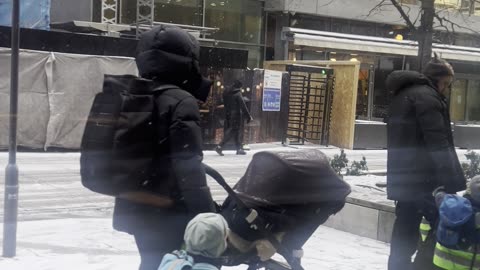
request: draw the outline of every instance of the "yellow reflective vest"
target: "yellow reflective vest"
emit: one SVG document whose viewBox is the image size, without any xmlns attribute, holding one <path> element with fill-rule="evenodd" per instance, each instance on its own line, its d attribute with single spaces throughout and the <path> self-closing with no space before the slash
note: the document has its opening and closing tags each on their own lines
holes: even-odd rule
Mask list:
<svg viewBox="0 0 480 270">
<path fill-rule="evenodd" d="M 420 232 L 422 241 L 425 242 L 427 238 L 429 231 L 430 233 L 431 228 L 430 224 L 424 217 L 420 225 Z"/>
<path fill-rule="evenodd" d="M 440 243 L 436 243 L 433 261 L 433 264 L 442 269 L 449 270 L 480 270 L 480 256 L 478 253 L 480 250 L 480 246 L 477 246 L 476 251 L 477 255 L 475 255 L 474 248 L 472 247 L 467 250 L 462 250 L 450 249 L 441 245 Z M 431 229 L 429 222 L 423 217 L 420 227 L 420 232 L 422 241 L 426 240 L 427 236 Z"/>
<path fill-rule="evenodd" d="M 474 251 L 465 251 L 450 249 L 445 247 L 438 243 L 437 242 L 435 249 L 434 257 L 433 261 L 435 265 L 443 269 L 450 270 L 476 270 L 480 269 L 480 255 L 475 256 Z"/>
</svg>

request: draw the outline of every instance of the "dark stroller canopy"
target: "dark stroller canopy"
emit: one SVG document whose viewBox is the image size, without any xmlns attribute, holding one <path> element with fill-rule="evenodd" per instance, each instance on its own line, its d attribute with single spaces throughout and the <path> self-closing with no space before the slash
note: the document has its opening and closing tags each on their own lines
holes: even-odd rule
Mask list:
<svg viewBox="0 0 480 270">
<path fill-rule="evenodd" d="M 333 170 L 330 165 L 329 159 L 320 150 L 310 150 L 285 151 L 281 152 L 260 152 L 254 155 L 252 160 L 245 174 L 235 187 L 235 190 L 242 199 L 247 203 L 251 203 L 269 205 L 293 205 L 319 203 L 333 201 L 344 201 L 346 197 L 351 191 L 350 186 L 337 175 Z"/>
</svg>

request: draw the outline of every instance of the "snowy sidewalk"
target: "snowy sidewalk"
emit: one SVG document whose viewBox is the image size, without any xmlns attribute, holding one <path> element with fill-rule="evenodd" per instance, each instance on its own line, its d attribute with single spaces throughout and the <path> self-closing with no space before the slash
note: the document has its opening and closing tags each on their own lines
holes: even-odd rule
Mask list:
<svg viewBox="0 0 480 270">
<path fill-rule="evenodd" d="M 0 258 L 0 269 L 9 270 L 24 270 L 28 269 L 43 270 L 127 270 L 138 269 L 139 258 L 133 238 L 129 235 L 117 232 L 111 228 L 111 218 L 82 218 L 80 219 L 46 220 L 38 221 L 26 221 L 19 223 L 17 257 L 12 259 Z M 324 227 L 320 227 L 305 246 L 305 256 L 303 264 L 306 270 L 320 270 L 324 269 L 347 270 L 385 270 L 389 249 L 387 244 Z M 247 266 L 239 266 L 232 268 L 221 268 L 231 270 L 244 270 Z"/>
</svg>

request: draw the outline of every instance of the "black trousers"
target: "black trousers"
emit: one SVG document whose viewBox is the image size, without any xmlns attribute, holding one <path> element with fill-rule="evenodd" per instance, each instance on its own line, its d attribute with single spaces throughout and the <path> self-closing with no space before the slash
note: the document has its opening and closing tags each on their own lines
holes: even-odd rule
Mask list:
<svg viewBox="0 0 480 270">
<path fill-rule="evenodd" d="M 433 230 L 430 231 L 430 234 L 425 242 L 420 241 L 420 235 L 419 228 L 423 216 L 433 225 L 433 229 L 437 223 L 438 217 L 438 211 L 435 205 L 433 196 L 428 194 L 416 201 L 398 201 L 396 207 L 396 219 L 394 225 L 390 247 L 391 247 L 388 265 L 388 270 L 404 270 L 423 269 L 421 270 L 437 269 L 433 264 L 433 257 L 435 245 L 435 236 Z M 418 249 L 414 262 L 412 262 L 412 257 Z"/>
<path fill-rule="evenodd" d="M 224 147 L 227 143 L 233 139 L 235 144 L 236 149 L 238 150 L 242 149 L 243 142 L 243 138 L 244 126 L 243 120 L 240 119 L 236 119 L 232 120 L 228 119 L 225 121 L 224 130 L 224 135 L 223 139 L 219 145 L 220 147 Z"/>
<path fill-rule="evenodd" d="M 142 220 L 138 220 L 139 227 L 133 233 L 141 259 L 140 270 L 157 270 L 165 254 L 170 253 L 181 248 L 183 241 L 184 231 L 189 219 L 186 213 L 169 211 L 163 211 L 150 211 L 149 216 L 145 216 Z"/>
</svg>

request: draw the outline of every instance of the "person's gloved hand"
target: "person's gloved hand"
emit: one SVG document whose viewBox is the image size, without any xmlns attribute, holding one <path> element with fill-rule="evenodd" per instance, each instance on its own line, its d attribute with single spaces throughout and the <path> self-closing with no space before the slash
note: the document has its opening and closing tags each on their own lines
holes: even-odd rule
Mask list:
<svg viewBox="0 0 480 270">
<path fill-rule="evenodd" d="M 255 246 L 257 250 L 257 254 L 262 262 L 268 261 L 270 259 L 277 253 L 277 251 L 273 245 L 272 243 L 271 243 L 267 240 L 259 240 L 255 242 Z"/>
<path fill-rule="evenodd" d="M 444 187 L 442 186 L 440 186 L 433 191 L 432 195 L 434 196 L 435 200 L 435 201 L 437 208 L 440 206 L 443 201 L 445 195 L 447 194 Z"/>
</svg>

